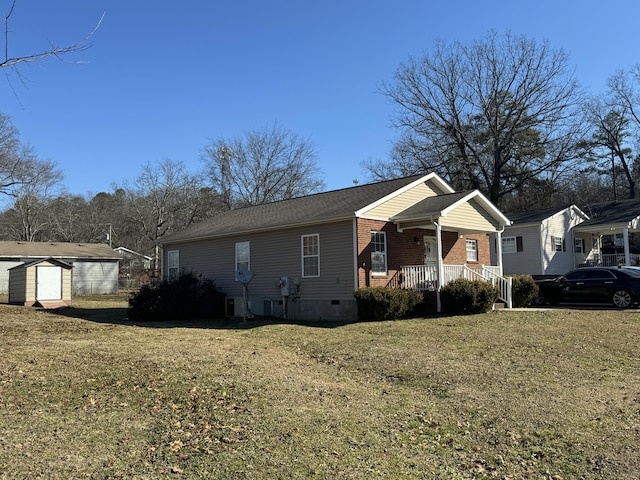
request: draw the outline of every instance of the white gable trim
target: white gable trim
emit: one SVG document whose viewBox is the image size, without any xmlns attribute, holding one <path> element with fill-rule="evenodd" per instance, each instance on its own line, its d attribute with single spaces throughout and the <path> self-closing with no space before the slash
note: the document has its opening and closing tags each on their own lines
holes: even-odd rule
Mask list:
<svg viewBox="0 0 640 480">
<path fill-rule="evenodd" d="M 359 217 L 364 216 L 365 212 L 374 208 L 402 194 L 420 184 L 429 181 L 431 181 L 444 191 L 448 193 L 456 193 L 441 177 L 434 173 L 430 173 L 422 177 L 389 194 L 366 206 L 356 211 L 354 216 Z"/>
<path fill-rule="evenodd" d="M 511 225 L 512 222 L 499 210 L 478 190 L 474 190 L 467 195 L 442 210 L 439 216 L 445 216 L 455 209 L 475 198 L 487 212 L 497 220 L 498 220 L 500 224 L 506 226 Z"/>
</svg>

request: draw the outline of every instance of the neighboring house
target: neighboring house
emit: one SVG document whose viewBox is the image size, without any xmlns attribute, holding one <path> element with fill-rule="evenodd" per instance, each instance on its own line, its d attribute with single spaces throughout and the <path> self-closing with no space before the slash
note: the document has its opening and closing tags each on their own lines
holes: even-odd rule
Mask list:
<svg viewBox="0 0 640 480">
<path fill-rule="evenodd" d="M 583 209 L 590 218 L 573 229 L 576 247 L 576 266 L 589 266 L 596 265 L 600 266 L 631 265 L 640 265 L 640 199 L 632 199 L 630 200 L 602 202 Z"/>
<path fill-rule="evenodd" d="M 164 238 L 162 242 L 162 274 L 164 279 L 178 276 L 181 271 L 189 271 L 214 280 L 219 290 L 227 294 L 227 315 L 251 315 L 278 316 L 303 320 L 352 319 L 357 316 L 354 289 L 368 285 L 395 286 L 435 291 L 439 310 L 439 288 L 450 279 L 461 276 L 476 278 L 480 271 L 496 278 L 501 272 L 499 262 L 492 268 L 482 268 L 490 264 L 489 232 L 499 233 L 510 221 L 478 191 L 457 193 L 437 175 L 429 174 L 364 185 L 261 205 L 231 210 Z"/>
<path fill-rule="evenodd" d="M 149 281 L 149 277 L 151 266 L 152 257 L 140 253 L 124 247 L 118 247 L 113 250 L 118 253 L 120 257 L 119 270 L 119 288 L 138 288 Z"/>
<path fill-rule="evenodd" d="M 48 258 L 54 258 L 72 266 L 71 294 L 116 293 L 118 288 L 118 267 L 120 256 L 105 244 L 50 242 L 30 242 L 0 241 L 0 293 L 8 293 L 9 269 L 16 266 Z"/>
<path fill-rule="evenodd" d="M 118 247 L 113 250 L 120 255 L 120 266 L 121 270 L 130 272 L 142 270 L 149 270 L 151 266 L 152 257 L 140 253 L 129 249 L 125 247 Z"/>
<path fill-rule="evenodd" d="M 582 251 L 574 241 L 571 229 L 588 219 L 587 215 L 574 205 L 565 208 L 559 207 L 508 214 L 512 224 L 506 227 L 502 235 L 502 263 L 504 275 L 530 274 L 534 276 L 555 275 L 560 275 L 576 266 L 575 253 Z M 496 234 L 492 234 L 492 257 L 494 262 L 497 254 Z"/>
</svg>

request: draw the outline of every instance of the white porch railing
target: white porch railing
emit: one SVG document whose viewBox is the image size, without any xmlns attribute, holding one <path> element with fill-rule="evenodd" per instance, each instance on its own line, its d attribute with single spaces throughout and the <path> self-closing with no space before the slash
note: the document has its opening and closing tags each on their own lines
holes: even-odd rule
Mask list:
<svg viewBox="0 0 640 480">
<path fill-rule="evenodd" d="M 446 285 L 449 282 L 458 278 L 465 278 L 471 280 L 479 280 L 489 282 L 498 287 L 500 291 L 500 299 L 506 303 L 508 308 L 512 308 L 512 279 L 500 276 L 500 268 L 496 266 L 486 266 L 482 265 L 477 268 L 472 269 L 465 265 L 444 265 L 442 285 Z M 434 265 L 416 265 L 412 266 L 403 266 L 401 270 L 402 280 L 397 280 L 389 284 L 393 286 L 421 291 L 435 290 L 439 287 L 437 267 Z"/>
<path fill-rule="evenodd" d="M 603 266 L 608 267 L 621 265 L 625 265 L 626 262 L 624 253 L 608 254 L 600 254 L 596 253 L 589 256 L 584 264 L 578 266 Z M 640 265 L 640 255 L 636 254 L 630 254 L 630 265 L 635 266 Z"/>
</svg>

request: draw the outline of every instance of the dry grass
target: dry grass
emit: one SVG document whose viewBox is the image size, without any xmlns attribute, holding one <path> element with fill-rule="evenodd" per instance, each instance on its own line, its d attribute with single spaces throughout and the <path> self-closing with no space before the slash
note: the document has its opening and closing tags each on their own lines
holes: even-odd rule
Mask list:
<svg viewBox="0 0 640 480">
<path fill-rule="evenodd" d="M 522 312 L 498 312 L 486 315 L 344 325 L 331 328 L 281 324 L 184 324 L 137 326 L 125 322 L 125 297 L 77 299 L 75 307 L 55 313 L 20 307 L 0 306 L 0 478 L 343 478 L 581 478 L 634 479 L 640 477 L 640 352 L 637 344 L 640 312 L 557 310 Z"/>
</svg>

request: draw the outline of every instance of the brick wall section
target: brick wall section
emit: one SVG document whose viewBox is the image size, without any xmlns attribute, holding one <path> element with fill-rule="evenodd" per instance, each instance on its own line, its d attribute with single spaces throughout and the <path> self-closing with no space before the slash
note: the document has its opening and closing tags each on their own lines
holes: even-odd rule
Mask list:
<svg viewBox="0 0 640 480">
<path fill-rule="evenodd" d="M 435 231 L 419 229 L 405 230 L 402 234 L 398 232 L 395 225 L 389 222 L 363 219 L 357 219 L 358 286 L 386 286 L 402 265 L 421 265 L 424 261 L 423 235 L 435 236 Z M 458 265 L 467 264 L 471 267 L 475 264 L 490 265 L 490 252 L 488 235 L 484 234 L 466 235 L 463 239 L 455 232 L 443 232 L 442 244 L 444 255 L 444 263 Z M 371 250 L 370 243 L 372 231 L 386 231 L 387 247 L 387 264 L 388 274 L 383 276 L 370 276 L 371 258 Z M 476 239 L 478 243 L 478 262 L 466 262 L 466 239 Z"/>
</svg>

